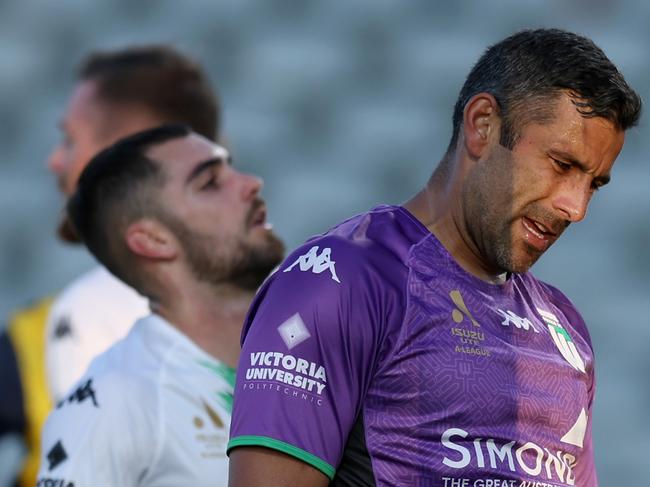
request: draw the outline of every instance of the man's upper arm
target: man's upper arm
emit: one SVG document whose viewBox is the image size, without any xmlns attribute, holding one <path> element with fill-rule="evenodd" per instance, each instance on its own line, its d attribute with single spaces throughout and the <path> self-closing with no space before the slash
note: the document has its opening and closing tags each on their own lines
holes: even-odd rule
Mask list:
<svg viewBox="0 0 650 487">
<path fill-rule="evenodd" d="M 245 324 L 245 337 L 238 370 L 230 441 L 228 447 L 231 457 L 232 485 L 269 485 L 268 476 L 278 474 L 276 485 L 302 485 L 289 481 L 297 475 L 309 475 L 325 481 L 334 477 L 350 431 L 358 418 L 374 366 L 380 334 L 382 296 L 372 289 L 364 267 L 359 258 L 345 246 L 349 244 L 327 239 L 307 246 L 294 252 L 258 293 Z M 321 259 L 319 266 L 294 264 L 309 251 L 312 257 L 327 255 L 327 259 Z M 264 447 L 281 453 L 261 453 Z M 246 478 L 253 483 L 242 482 L 240 478 Z"/>
<path fill-rule="evenodd" d="M 326 487 L 329 483 L 329 479 L 323 472 L 292 456 L 270 449 L 250 446 L 234 449 L 230 455 L 229 485 L 233 487 L 241 486 L 254 487 L 261 487 L 265 486 L 274 487 Z"/>
</svg>

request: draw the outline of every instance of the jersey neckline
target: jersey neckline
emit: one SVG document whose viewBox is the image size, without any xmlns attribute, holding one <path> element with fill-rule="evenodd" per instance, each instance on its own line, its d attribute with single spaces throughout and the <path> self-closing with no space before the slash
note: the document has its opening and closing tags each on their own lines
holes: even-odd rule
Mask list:
<svg viewBox="0 0 650 487">
<path fill-rule="evenodd" d="M 413 246 L 423 250 L 431 245 L 445 261 L 448 267 L 452 272 L 465 280 L 469 281 L 470 285 L 490 295 L 499 294 L 510 294 L 512 290 L 515 276 L 520 274 L 507 273 L 506 281 L 502 283 L 493 283 L 485 281 L 462 267 L 444 245 L 440 241 L 437 236 L 428 229 L 422 222 L 403 206 L 395 205 L 394 208 L 415 225 L 423 232 L 424 238 Z"/>
</svg>

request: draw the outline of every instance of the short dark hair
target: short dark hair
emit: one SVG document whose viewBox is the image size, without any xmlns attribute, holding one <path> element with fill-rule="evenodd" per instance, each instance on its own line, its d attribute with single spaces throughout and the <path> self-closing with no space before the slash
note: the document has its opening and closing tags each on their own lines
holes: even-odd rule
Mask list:
<svg viewBox="0 0 650 487">
<path fill-rule="evenodd" d="M 97 83 L 99 97 L 106 102 L 129 105 L 133 104 L 145 107 L 162 118 L 161 122 L 189 124 L 193 131 L 211 140 L 218 140 L 220 127 L 219 104 L 213 86 L 199 63 L 169 46 L 162 45 L 132 47 L 108 51 L 98 51 L 90 54 L 82 62 L 78 70 L 78 79 L 84 81 L 91 80 Z"/>
<path fill-rule="evenodd" d="M 553 101 L 563 92 L 568 92 L 579 113 L 585 117 L 602 117 L 612 122 L 617 129 L 625 130 L 636 125 L 640 116 L 642 103 L 640 97 L 626 82 L 622 75 L 599 47 L 589 39 L 576 34 L 558 29 L 539 29 L 521 31 L 488 48 L 470 72 L 456 102 L 453 115 L 453 131 L 447 154 L 454 153 L 462 124 L 465 105 L 475 95 L 482 92 L 491 93 L 497 101 L 502 122 L 500 141 L 502 145 L 510 149 L 515 145 L 523 127 L 531 121 L 545 122 L 552 114 Z"/>
<path fill-rule="evenodd" d="M 146 294 L 137 274 L 132 268 L 125 244 L 119 237 L 128 224 L 139 218 L 147 216 L 157 216 L 159 208 L 155 201 L 154 192 L 164 181 L 164 174 L 159 165 L 146 154 L 149 148 L 169 140 L 189 135 L 191 131 L 188 126 L 180 124 L 167 124 L 155 128 L 143 131 L 122 139 L 94 156 L 81 174 L 75 192 L 68 201 L 67 208 L 68 215 L 78 235 L 84 242 L 92 254 L 110 271 L 119 278 L 143 294 Z"/>
</svg>

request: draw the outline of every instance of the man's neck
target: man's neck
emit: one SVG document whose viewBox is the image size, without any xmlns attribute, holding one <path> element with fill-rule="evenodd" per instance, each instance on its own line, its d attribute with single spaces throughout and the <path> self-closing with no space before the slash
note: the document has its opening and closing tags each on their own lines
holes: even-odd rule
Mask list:
<svg viewBox="0 0 650 487">
<path fill-rule="evenodd" d="M 508 276 L 504 273 L 497 273 L 487 267 L 482 256 L 472 241 L 468 231 L 464 225 L 461 193 L 463 188 L 458 183 L 461 176 L 455 173 L 455 168 L 447 168 L 447 170 L 434 173 L 425 188 L 418 193 L 403 205 L 413 215 L 435 236 L 461 267 L 471 274 L 487 282 L 495 284 L 503 283 Z"/>
<path fill-rule="evenodd" d="M 240 339 L 242 327 L 246 314 L 254 296 L 254 292 L 246 290 L 230 285 L 223 285 L 217 288 L 210 284 L 192 282 L 182 287 L 182 291 L 179 287 L 172 293 L 166 293 L 173 299 L 163 299 L 157 302 L 152 302 L 152 310 L 164 318 L 171 324 L 193 341 L 198 347 L 230 367 L 236 367 L 240 353 Z"/>
</svg>

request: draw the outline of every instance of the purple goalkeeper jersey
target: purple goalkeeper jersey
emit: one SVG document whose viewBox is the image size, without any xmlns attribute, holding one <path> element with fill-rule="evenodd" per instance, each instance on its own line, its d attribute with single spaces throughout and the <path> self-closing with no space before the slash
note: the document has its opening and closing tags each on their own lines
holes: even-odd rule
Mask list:
<svg viewBox="0 0 650 487">
<path fill-rule="evenodd" d="M 589 336 L 581 316 L 563 294 L 529 274 L 512 274 L 504 284 L 489 284 L 464 271 L 435 237 L 403 207 L 383 206 L 349 220 L 295 250 L 260 289 L 245 321 L 242 354 L 238 370 L 229 450 L 242 446 L 263 446 L 289 454 L 322 471 L 336 485 L 367 485 L 437 487 L 496 487 L 597 486 L 591 435 L 591 414 L 594 391 L 593 354 Z"/>
</svg>

